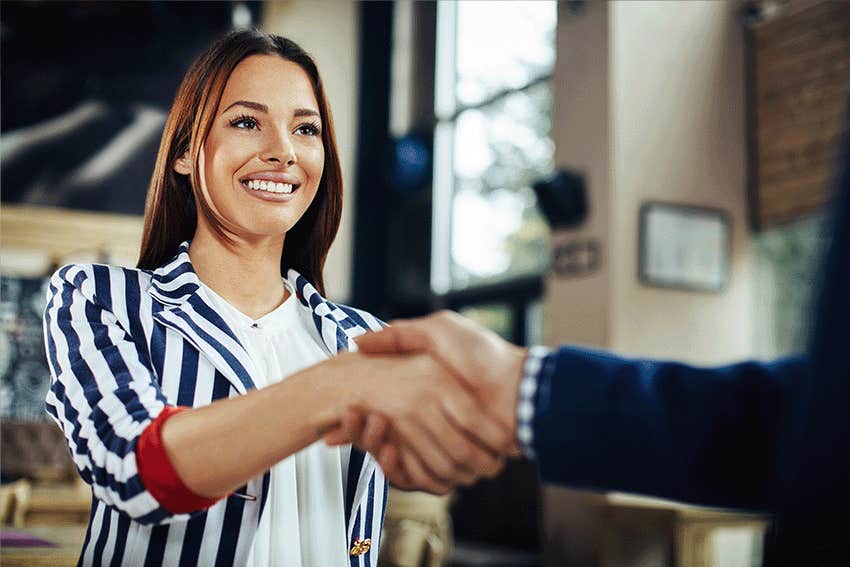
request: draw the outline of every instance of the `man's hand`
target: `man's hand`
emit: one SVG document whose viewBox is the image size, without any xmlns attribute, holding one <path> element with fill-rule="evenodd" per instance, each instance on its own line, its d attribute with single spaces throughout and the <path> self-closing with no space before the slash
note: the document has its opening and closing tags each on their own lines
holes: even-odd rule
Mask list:
<svg viewBox="0 0 850 567">
<path fill-rule="evenodd" d="M 504 340 L 494 333 L 451 311 L 442 311 L 436 314 L 417 319 L 393 321 L 391 326 L 379 332 L 366 334 L 356 340 L 360 352 L 364 354 L 397 354 L 428 353 L 445 365 L 471 389 L 480 403 L 514 435 L 516 431 L 516 412 L 519 383 L 527 351 Z"/>
<path fill-rule="evenodd" d="M 353 441 L 379 458 L 379 445 L 387 445 L 385 461 L 398 460 L 400 465 L 383 470 L 392 483 L 400 488 L 444 494 L 458 484 L 469 485 L 483 476 L 492 477 L 500 471 L 504 461 L 502 455 L 513 440 L 502 424 L 493 418 L 451 371 L 428 354 L 401 356 L 376 355 L 367 357 L 356 353 L 347 353 L 329 360 L 326 364 L 339 367 L 337 373 L 347 376 L 346 382 L 339 385 L 340 400 L 336 407 L 343 423 L 341 427 L 324 436 L 331 445 Z M 373 416 L 368 427 L 363 421 L 363 415 Z"/>
<path fill-rule="evenodd" d="M 395 322 L 387 329 L 360 337 L 357 341 L 360 353 L 371 355 L 428 353 L 449 369 L 472 393 L 482 407 L 505 428 L 510 443 L 501 447 L 502 454 L 517 455 L 516 438 L 516 411 L 519 383 L 526 354 L 526 350 L 506 342 L 493 333 L 452 312 L 445 311 L 424 318 Z M 394 439 L 394 424 L 392 419 L 378 412 L 369 412 L 353 404 L 343 415 L 339 428 L 326 436 L 326 441 L 333 444 L 352 442 L 373 455 L 392 482 L 399 487 L 422 489 L 416 482 L 411 482 L 409 468 L 417 469 L 417 456 L 410 453 Z M 457 484 L 469 484 L 468 471 L 473 471 L 475 481 L 483 476 L 492 476 L 492 471 L 482 469 L 469 460 L 463 467 L 455 461 L 458 467 L 450 476 L 443 475 L 438 482 Z M 418 461 L 427 463 L 427 457 L 420 455 Z M 480 418 L 469 416 L 470 421 Z"/>
</svg>

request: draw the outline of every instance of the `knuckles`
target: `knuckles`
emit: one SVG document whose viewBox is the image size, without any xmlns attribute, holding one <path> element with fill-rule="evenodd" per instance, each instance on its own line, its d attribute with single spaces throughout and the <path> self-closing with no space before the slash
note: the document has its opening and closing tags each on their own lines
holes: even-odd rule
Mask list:
<svg viewBox="0 0 850 567">
<path fill-rule="evenodd" d="M 466 443 L 458 443 L 450 448 L 450 454 L 455 464 L 460 465 L 464 465 L 470 462 L 473 458 L 473 451 Z"/>
</svg>

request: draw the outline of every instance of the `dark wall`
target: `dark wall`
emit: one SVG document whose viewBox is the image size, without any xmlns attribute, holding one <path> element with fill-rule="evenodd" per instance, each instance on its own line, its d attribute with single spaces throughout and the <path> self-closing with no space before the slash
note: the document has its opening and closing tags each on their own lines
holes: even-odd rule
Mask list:
<svg viewBox="0 0 850 567">
<path fill-rule="evenodd" d="M 141 214 L 165 118 L 178 86 L 192 59 L 218 37 L 232 28 L 233 2 L 14 2 L 2 2 L 0 45 L 2 92 L 2 202 L 36 204 L 105 212 Z M 254 22 L 258 22 L 261 2 L 244 2 Z"/>
</svg>

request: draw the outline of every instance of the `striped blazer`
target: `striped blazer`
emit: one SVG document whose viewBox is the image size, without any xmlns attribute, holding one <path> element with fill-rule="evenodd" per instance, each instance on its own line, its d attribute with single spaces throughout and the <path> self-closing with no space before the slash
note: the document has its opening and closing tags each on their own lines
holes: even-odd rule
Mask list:
<svg viewBox="0 0 850 567">
<path fill-rule="evenodd" d="M 245 565 L 269 491 L 270 472 L 266 471 L 208 509 L 189 514 L 171 514 L 160 505 L 140 482 L 134 448 L 144 428 L 168 405 L 200 407 L 222 398 L 238 397 L 254 387 L 252 361 L 232 331 L 207 302 L 188 255 L 188 242 L 183 242 L 174 260 L 155 270 L 137 270 L 97 264 L 72 264 L 59 269 L 50 280 L 44 323 L 51 382 L 45 407 L 64 433 L 74 462 L 82 477 L 92 488 L 92 510 L 79 565 L 199 566 Z M 387 482 L 371 456 L 354 448 L 343 458 L 346 525 L 349 548 L 362 551 L 367 547 L 361 540 L 372 539 L 367 552 L 349 557 L 351 567 L 375 566 L 387 496 Z M 299 273 L 289 269 L 287 277 L 303 309 L 308 311 L 330 355 L 353 348 L 352 338 L 382 325 L 370 314 L 325 300 Z M 254 502 L 238 495 L 257 495 Z"/>
</svg>

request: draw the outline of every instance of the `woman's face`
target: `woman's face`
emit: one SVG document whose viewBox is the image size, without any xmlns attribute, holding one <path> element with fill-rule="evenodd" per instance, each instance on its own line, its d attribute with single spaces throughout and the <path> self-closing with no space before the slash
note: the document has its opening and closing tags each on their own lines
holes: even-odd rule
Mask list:
<svg viewBox="0 0 850 567">
<path fill-rule="evenodd" d="M 319 109 L 309 77 L 301 67 L 276 55 L 255 55 L 242 60 L 233 71 L 227 82 L 211 129 L 204 144 L 203 174 L 213 209 L 225 219 L 227 226 L 239 236 L 246 238 L 282 235 L 291 229 L 306 211 L 316 194 L 323 172 L 324 156 Z M 201 214 L 198 222 L 206 222 Z"/>
</svg>

